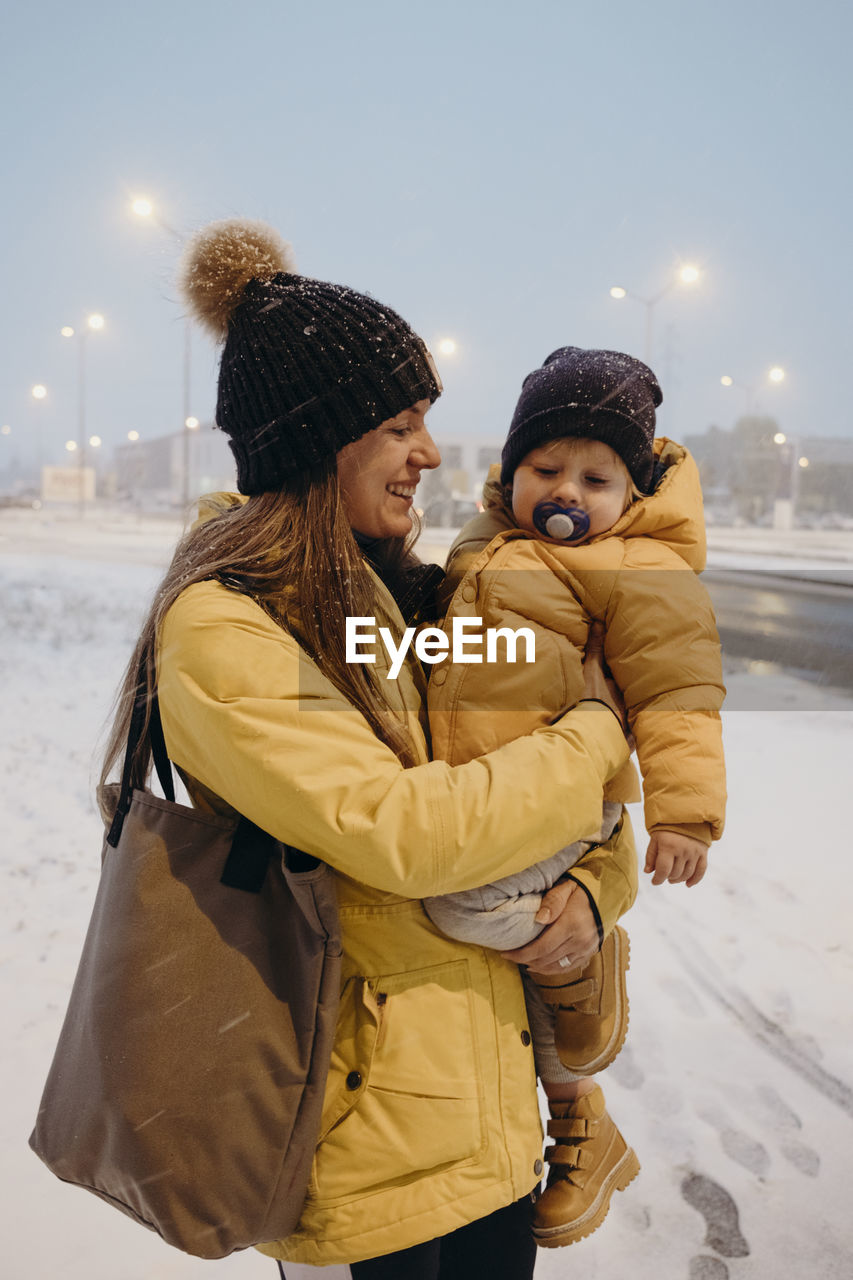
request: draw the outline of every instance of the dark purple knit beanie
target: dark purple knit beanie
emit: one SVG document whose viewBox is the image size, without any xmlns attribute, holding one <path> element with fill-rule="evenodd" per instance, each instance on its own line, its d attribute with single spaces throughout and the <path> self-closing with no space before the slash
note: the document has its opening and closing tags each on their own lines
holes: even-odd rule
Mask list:
<svg viewBox="0 0 853 1280">
<path fill-rule="evenodd" d="M 652 477 L 655 409 L 662 401 L 662 393 L 653 371 L 641 361 L 616 351 L 563 347 L 552 353 L 540 368 L 526 376 L 502 453 L 501 482 L 510 485 L 516 467 L 530 450 L 547 441 L 567 436 L 589 438 L 605 443 L 621 457 L 639 490 L 647 490 Z"/>
</svg>

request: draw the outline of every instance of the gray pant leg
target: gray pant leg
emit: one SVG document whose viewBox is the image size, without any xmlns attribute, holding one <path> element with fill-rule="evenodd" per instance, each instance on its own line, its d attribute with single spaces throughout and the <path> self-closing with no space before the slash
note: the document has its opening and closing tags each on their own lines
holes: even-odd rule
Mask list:
<svg viewBox="0 0 853 1280">
<path fill-rule="evenodd" d="M 555 1034 L 555 1010 L 543 998 L 535 982 L 522 966 L 521 971 L 537 1074 L 543 1082 L 555 1084 L 570 1083 L 582 1078 L 563 1065 L 557 1053 Z"/>
<path fill-rule="evenodd" d="M 602 827 L 593 839 L 573 843 L 547 858 L 520 872 L 475 889 L 424 899 L 424 908 L 434 923 L 447 935 L 461 941 L 487 946 L 497 950 L 511 950 L 531 942 L 542 930 L 533 920 L 544 895 L 583 855 L 592 845 L 608 840 L 621 816 L 622 806 L 609 802 L 604 805 Z"/>
<path fill-rule="evenodd" d="M 445 934 L 458 940 L 486 946 L 498 950 L 511 950 L 531 942 L 543 929 L 534 919 L 544 895 L 570 867 L 575 864 L 589 846 L 588 842 L 578 842 L 559 851 L 553 856 L 518 873 L 478 888 L 425 899 L 424 908 L 432 920 Z"/>
</svg>

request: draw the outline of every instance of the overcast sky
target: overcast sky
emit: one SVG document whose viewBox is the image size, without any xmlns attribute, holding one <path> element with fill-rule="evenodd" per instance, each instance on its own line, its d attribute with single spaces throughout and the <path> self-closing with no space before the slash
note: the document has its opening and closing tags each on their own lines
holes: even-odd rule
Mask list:
<svg viewBox="0 0 853 1280">
<path fill-rule="evenodd" d="M 691 0 L 598 0 L 435 0 L 431 3 L 256 0 L 32 3 L 7 7 L 0 56 L 3 141 L 3 306 L 0 317 L 1 470 L 10 451 L 28 457 L 40 432 L 43 462 L 61 462 L 77 427 L 76 339 L 62 340 L 58 330 L 100 310 L 107 326 L 87 340 L 88 429 L 117 444 L 132 429 L 149 438 L 180 426 L 183 318 L 171 284 L 177 249 L 169 235 L 132 217 L 129 201 L 143 193 L 181 234 L 215 218 L 245 214 L 270 221 L 292 242 L 300 271 L 367 290 L 403 313 L 431 344 L 448 335 L 459 344 L 455 357 L 438 357 L 447 392 L 432 413 L 435 436 L 503 437 L 523 376 L 558 345 L 606 346 L 644 356 L 644 306 L 608 296 L 616 283 L 646 298 L 664 289 L 684 262 L 702 268 L 698 285 L 676 288 L 656 306 L 653 363 L 665 390 L 659 432 L 679 438 L 716 423 L 729 428 L 746 407 L 747 391 L 719 384 L 722 373 L 753 389 L 756 403 L 792 435 L 853 435 L 849 388 L 851 280 L 851 6 L 841 0 Z M 192 413 L 210 421 L 215 397 L 215 351 L 198 333 L 193 340 Z M 774 387 L 765 376 L 778 363 L 788 376 Z M 40 404 L 29 393 L 38 381 L 49 389 Z"/>
</svg>

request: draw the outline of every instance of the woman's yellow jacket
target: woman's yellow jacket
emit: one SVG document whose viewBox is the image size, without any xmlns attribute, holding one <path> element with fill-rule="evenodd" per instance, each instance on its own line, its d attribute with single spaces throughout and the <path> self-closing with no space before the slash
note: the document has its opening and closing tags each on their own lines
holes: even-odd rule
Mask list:
<svg viewBox="0 0 853 1280">
<path fill-rule="evenodd" d="M 440 1236 L 528 1193 L 541 1175 L 541 1140 L 532 1056 L 518 971 L 496 953 L 447 939 L 436 930 L 421 908 L 420 897 L 471 887 L 521 869 L 591 829 L 600 815 L 603 783 L 623 766 L 628 753 L 615 717 L 595 704 L 582 705 L 554 724 L 459 767 L 428 760 L 423 675 L 413 659 L 387 687 L 389 702 L 408 724 L 420 764 L 407 770 L 297 645 L 256 603 L 212 581 L 188 587 L 168 612 L 159 639 L 157 687 L 169 756 L 183 771 L 195 804 L 218 811 L 237 810 L 284 842 L 325 860 L 335 870 L 345 950 L 340 1018 L 309 1193 L 297 1234 L 262 1249 L 271 1255 L 317 1265 L 360 1260 Z M 386 590 L 377 582 L 378 620 L 402 629 L 402 619 Z M 632 836 L 625 827 L 601 855 L 623 858 Z"/>
<path fill-rule="evenodd" d="M 719 642 L 710 600 L 697 575 L 705 566 L 705 537 L 698 469 L 683 447 L 662 438 L 655 442 L 661 476 L 653 492 L 632 504 L 611 529 L 579 547 L 545 541 L 517 527 L 494 482 L 487 484 L 486 495 L 493 505 L 467 525 L 450 550 L 444 594 L 449 603 L 446 629 L 456 617 L 481 618 L 483 628 L 529 628 L 535 639 L 535 663 L 524 663 L 522 643 L 513 663 L 503 642 L 497 645 L 498 664 L 447 664 L 435 668 L 429 686 L 429 718 L 435 757 L 461 763 L 552 720 L 582 695 L 582 657 L 592 619 L 605 625 L 604 653 L 625 701 L 644 781 L 646 827 L 681 831 L 708 843 L 721 835 L 724 820 L 725 782 L 719 710 L 724 696 Z M 606 798 L 626 802 L 639 798 L 632 768 L 610 783 Z M 605 901 L 605 929 L 616 918 Z M 584 862 L 572 874 L 584 881 Z"/>
</svg>

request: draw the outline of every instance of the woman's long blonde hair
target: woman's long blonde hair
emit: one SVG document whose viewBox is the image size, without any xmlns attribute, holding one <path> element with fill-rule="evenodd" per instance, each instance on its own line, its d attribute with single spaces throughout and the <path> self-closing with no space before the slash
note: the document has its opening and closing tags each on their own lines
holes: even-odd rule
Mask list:
<svg viewBox="0 0 853 1280">
<path fill-rule="evenodd" d="M 392 748 L 406 767 L 414 763 L 413 746 L 405 725 L 390 709 L 371 665 L 345 662 L 345 617 L 370 616 L 376 613 L 376 586 L 353 536 L 342 505 L 335 462 L 332 458 L 325 467 L 295 477 L 284 490 L 253 496 L 243 502 L 227 496 L 210 502 L 210 517 L 197 524 L 182 539 L 155 597 L 117 695 L 114 721 L 106 745 L 100 781 L 102 786 L 109 780 L 124 754 L 134 706 L 141 703 L 146 709 L 144 733 L 132 759 L 131 786 L 144 787 L 151 768 L 148 734 L 151 701 L 156 689 L 156 642 L 164 617 L 183 590 L 195 583 L 212 579 L 251 597 L 278 622 L 296 635 L 302 648 L 351 704 L 365 716 L 377 736 Z M 385 549 L 388 564 L 401 564 L 417 533 L 408 538 L 390 542 Z"/>
</svg>

